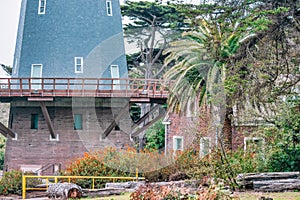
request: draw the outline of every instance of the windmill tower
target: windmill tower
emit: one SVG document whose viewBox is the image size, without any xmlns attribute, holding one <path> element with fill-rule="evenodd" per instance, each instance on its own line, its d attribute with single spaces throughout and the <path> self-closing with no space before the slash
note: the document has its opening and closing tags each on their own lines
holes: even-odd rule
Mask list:
<svg viewBox="0 0 300 200">
<path fill-rule="evenodd" d="M 108 78 L 112 77 L 127 77 L 127 70 L 122 28 L 119 1 L 107 0 L 23 0 L 22 3 L 15 55 L 13 77 L 26 78 L 30 77 L 57 78 L 95 78 L 104 77 Z"/>
<path fill-rule="evenodd" d="M 22 0 L 12 76 L 13 77 L 9 85 L 10 93 L 7 101 L 11 103 L 8 136 L 5 159 L 5 169 L 20 169 L 39 172 L 43 167 L 55 170 L 62 166 L 71 158 L 82 156 L 84 152 L 110 146 L 121 148 L 126 145 L 130 145 L 131 121 L 128 111 L 128 98 L 113 98 L 112 90 L 122 90 L 121 84 L 123 80 L 117 78 L 127 78 L 127 68 L 122 29 L 121 17 L 119 1 L 114 0 Z M 111 92 L 99 97 L 97 91 L 102 89 Z M 13 96 L 13 89 L 20 90 L 22 94 Z"/>
</svg>

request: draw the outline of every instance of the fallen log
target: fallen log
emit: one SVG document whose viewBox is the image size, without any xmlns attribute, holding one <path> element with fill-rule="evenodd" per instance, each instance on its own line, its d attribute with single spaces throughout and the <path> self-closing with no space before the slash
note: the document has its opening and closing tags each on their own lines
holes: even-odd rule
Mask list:
<svg viewBox="0 0 300 200">
<path fill-rule="evenodd" d="M 104 197 L 112 195 L 119 195 L 127 191 L 125 189 L 117 188 L 119 189 L 115 188 L 102 188 L 100 189 L 83 189 L 83 191 L 86 196 L 93 197 Z"/>
<path fill-rule="evenodd" d="M 267 185 L 268 185 L 273 182 L 274 183 L 290 185 L 294 182 L 297 183 L 300 181 L 299 175 L 300 176 L 299 172 L 270 172 L 268 173 L 255 173 L 239 174 L 237 177 L 237 183 L 241 186 L 246 189 L 253 189 L 258 190 L 258 188 L 262 187 L 262 188 L 266 186 L 266 189 L 268 189 Z M 292 186 L 283 186 L 278 189 L 280 191 L 287 190 L 293 190 Z M 276 190 L 270 188 L 270 190 Z M 265 184 L 267 184 L 266 185 L 262 185 Z M 261 186 L 259 185 L 262 184 Z M 287 189 L 290 188 L 292 189 Z"/>
<path fill-rule="evenodd" d="M 296 179 L 300 177 L 300 173 L 298 172 L 269 172 L 267 173 L 253 173 L 239 174 L 237 177 L 237 181 L 249 181 L 256 180 L 254 181 L 263 180 L 269 180 L 286 179 Z"/>
<path fill-rule="evenodd" d="M 300 190 L 300 179 L 283 179 L 281 180 L 276 180 L 258 181 L 254 181 L 253 184 L 254 190 L 260 192 L 278 192 L 287 191 Z"/>
<path fill-rule="evenodd" d="M 75 184 L 71 183 L 53 183 L 55 184 L 50 184 L 46 192 L 48 198 L 53 199 L 62 198 L 60 199 L 77 198 L 81 198 L 83 193 L 81 187 Z"/>
</svg>

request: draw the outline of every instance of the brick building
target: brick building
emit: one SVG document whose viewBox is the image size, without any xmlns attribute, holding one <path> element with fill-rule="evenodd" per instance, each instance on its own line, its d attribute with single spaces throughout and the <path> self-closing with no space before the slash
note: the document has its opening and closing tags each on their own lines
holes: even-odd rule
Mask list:
<svg viewBox="0 0 300 200">
<path fill-rule="evenodd" d="M 173 152 L 179 150 L 195 149 L 199 150 L 200 157 L 205 155 L 210 152 L 212 148 L 220 142 L 217 138 L 221 131 L 218 124 L 214 123 L 217 121 L 218 116 L 213 116 L 210 111 L 208 107 L 204 106 L 196 113 L 192 114 L 188 114 L 184 116 L 179 114 L 171 113 L 164 119 L 165 128 L 166 152 Z M 262 120 L 253 120 L 253 116 L 247 115 L 244 110 L 239 112 L 235 109 L 232 124 L 232 147 L 234 150 L 238 148 L 247 148 L 247 144 L 252 143 L 259 143 L 264 141 L 264 139 L 260 137 L 253 135 L 257 129 L 261 125 L 267 125 L 267 123 Z"/>
<path fill-rule="evenodd" d="M 130 136 L 131 132 L 131 121 L 128 110 L 129 104 L 128 97 L 121 96 L 114 99 L 113 90 L 121 90 L 124 81 L 119 78 L 127 78 L 127 68 L 122 29 L 120 8 L 119 1 L 111 0 L 22 0 L 12 76 L 7 84 L 8 88 L 2 88 L 1 102 L 11 103 L 8 129 L 2 128 L 2 134 L 7 137 L 5 160 L 5 170 L 20 169 L 39 172 L 43 169 L 57 170 L 72 158 L 82 156 L 84 152 L 95 150 L 108 146 L 114 146 L 121 149 L 124 145 L 132 145 Z M 101 90 L 111 91 L 100 97 L 96 92 Z M 122 112 L 122 117 L 118 116 Z"/>
</svg>

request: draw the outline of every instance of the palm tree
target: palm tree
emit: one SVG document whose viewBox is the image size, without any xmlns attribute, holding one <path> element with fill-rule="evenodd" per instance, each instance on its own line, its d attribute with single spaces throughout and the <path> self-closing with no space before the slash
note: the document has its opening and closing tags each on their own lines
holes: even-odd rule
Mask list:
<svg viewBox="0 0 300 200">
<path fill-rule="evenodd" d="M 200 104 L 209 104 L 211 107 L 210 111 L 217 111 L 219 124 L 222 127 L 219 139 L 226 149 L 232 149 L 232 129 L 231 122 L 232 110 L 231 87 L 227 88 L 227 74 L 230 73 L 229 68 L 241 42 L 246 41 L 247 38 L 254 36 L 254 34 L 249 34 L 248 31 L 240 32 L 240 24 L 239 20 L 221 23 L 216 20 L 202 19 L 199 18 L 195 20 L 195 30 L 183 33 L 183 39 L 178 41 L 172 42 L 169 47 L 164 53 L 168 55 L 165 61 L 166 66 L 175 62 L 174 66 L 163 76 L 167 80 L 176 80 L 171 89 L 171 94 L 169 98 L 169 106 L 171 111 L 182 112 L 192 108 L 198 101 Z"/>
</svg>

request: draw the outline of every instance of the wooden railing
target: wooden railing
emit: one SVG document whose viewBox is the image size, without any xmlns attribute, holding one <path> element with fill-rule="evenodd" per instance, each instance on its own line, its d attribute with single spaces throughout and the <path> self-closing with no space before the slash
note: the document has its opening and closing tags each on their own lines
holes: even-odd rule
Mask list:
<svg viewBox="0 0 300 200">
<path fill-rule="evenodd" d="M 35 96 L 52 97 L 138 97 L 161 98 L 168 98 L 168 84 L 162 80 L 154 79 L 146 79 L 104 78 L 95 79 L 93 78 L 0 78 L 0 97 L 18 97 L 22 96 L 29 97 Z"/>
</svg>

